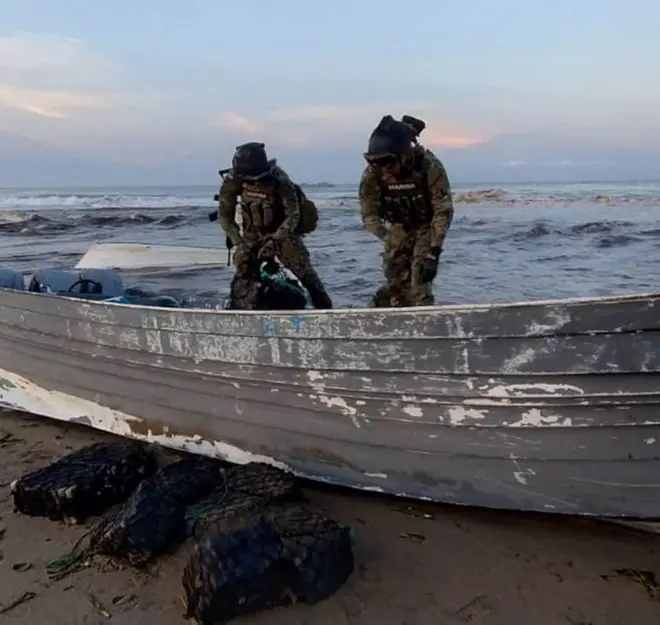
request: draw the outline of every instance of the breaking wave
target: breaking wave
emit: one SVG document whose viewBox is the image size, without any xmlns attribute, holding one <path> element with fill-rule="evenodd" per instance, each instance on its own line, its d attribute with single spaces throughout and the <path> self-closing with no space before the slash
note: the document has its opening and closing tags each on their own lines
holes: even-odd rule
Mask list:
<svg viewBox="0 0 660 625">
<path fill-rule="evenodd" d="M 47 193 L 27 193 L 0 194 L 0 209 L 46 209 L 50 208 L 95 209 L 127 209 L 134 208 L 145 209 L 182 208 L 190 205 L 189 198 L 177 195 L 157 195 L 114 194 L 92 193 L 87 194 Z M 212 195 L 207 197 L 202 196 L 199 203 L 207 203 Z"/>
<path fill-rule="evenodd" d="M 129 192 L 125 193 L 29 191 L 16 192 L 0 191 L 0 210 L 31 210 L 37 212 L 54 209 L 89 210 L 125 210 L 136 209 L 140 211 L 181 210 L 198 207 L 213 207 L 212 198 L 217 188 L 183 188 L 167 193 L 149 193 Z M 642 206 L 653 207 L 660 206 L 660 193 L 656 185 L 650 185 L 648 189 L 616 187 L 611 190 L 567 185 L 568 188 L 552 189 L 518 186 L 507 188 L 454 189 L 453 196 L 457 205 L 491 205 L 495 206 L 544 205 L 566 206 L 580 204 L 612 206 Z M 357 187 L 350 185 L 336 186 L 306 187 L 306 192 L 326 207 L 341 207 L 357 201 Z"/>
<path fill-rule="evenodd" d="M 588 204 L 618 206 L 624 205 L 655 206 L 660 206 L 660 195 L 653 193 L 635 193 L 625 192 L 610 194 L 586 191 L 576 192 L 551 192 L 527 191 L 523 189 L 512 191 L 499 188 L 490 188 L 480 190 L 458 191 L 453 192 L 454 200 L 457 204 L 528 205 L 551 204 L 558 206 L 563 206 L 579 204 Z"/>
<path fill-rule="evenodd" d="M 109 214 L 81 213 L 75 214 L 65 214 L 46 211 L 45 214 L 26 212 L 0 212 L 0 233 L 5 234 L 31 235 L 50 234 L 92 228 L 118 228 L 152 224 L 158 226 L 174 228 L 186 222 L 193 222 L 201 219 L 204 215 L 200 212 L 184 214 L 151 215 L 137 212 L 128 214 L 123 213 Z"/>
</svg>

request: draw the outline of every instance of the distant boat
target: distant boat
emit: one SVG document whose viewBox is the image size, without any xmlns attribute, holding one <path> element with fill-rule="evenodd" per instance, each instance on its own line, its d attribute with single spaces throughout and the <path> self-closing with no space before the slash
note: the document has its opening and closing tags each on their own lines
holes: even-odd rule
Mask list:
<svg viewBox="0 0 660 625">
<path fill-rule="evenodd" d="M 304 183 L 300 185 L 303 188 L 332 188 L 337 186 L 326 182 L 318 182 L 316 183 Z"/>
</svg>

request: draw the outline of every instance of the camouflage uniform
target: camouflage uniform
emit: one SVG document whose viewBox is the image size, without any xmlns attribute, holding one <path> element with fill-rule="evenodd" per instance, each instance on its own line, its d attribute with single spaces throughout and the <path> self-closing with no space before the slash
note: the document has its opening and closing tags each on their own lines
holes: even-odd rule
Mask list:
<svg viewBox="0 0 660 625">
<path fill-rule="evenodd" d="M 378 168 L 370 165 L 364 170 L 359 187 L 359 197 L 362 221 L 366 230 L 384 241 L 383 261 L 386 285 L 380 288 L 374 299 L 374 306 L 417 306 L 434 304 L 432 285 L 435 271 L 425 277 L 423 269 L 428 257 L 439 256 L 447 233 L 453 220 L 454 210 L 449 180 L 443 164 L 430 150 L 416 146 L 414 150 L 413 163 L 408 170 L 400 171 L 395 178 L 389 178 Z"/>
<path fill-rule="evenodd" d="M 256 180 L 243 178 L 231 170 L 224 178 L 219 193 L 218 217 L 221 226 L 235 248 L 234 262 L 238 276 L 243 276 L 253 271 L 259 251 L 265 246 L 272 243 L 273 249 L 283 264 L 294 273 L 308 290 L 314 306 L 320 309 L 332 309 L 332 302 L 312 264 L 310 255 L 301 237 L 295 234 L 300 218 L 300 210 L 296 188 L 286 173 L 273 162 L 268 175 Z M 243 236 L 235 220 L 237 203 L 240 195 Z"/>
</svg>

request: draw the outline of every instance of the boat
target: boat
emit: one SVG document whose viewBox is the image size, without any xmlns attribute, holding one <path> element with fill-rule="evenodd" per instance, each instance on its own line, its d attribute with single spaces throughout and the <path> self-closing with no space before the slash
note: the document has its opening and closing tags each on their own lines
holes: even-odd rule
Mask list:
<svg viewBox="0 0 660 625">
<path fill-rule="evenodd" d="M 117 265 L 119 269 L 127 270 L 165 267 L 170 268 L 191 266 L 200 267 L 213 267 L 226 266 L 230 264 L 228 251 L 223 249 L 198 247 L 153 245 L 128 242 L 126 243 L 98 243 L 91 246 L 75 266 L 76 269 L 90 269 L 113 268 Z"/>
<path fill-rule="evenodd" d="M 0 405 L 237 463 L 264 461 L 310 479 L 362 490 L 459 505 L 623 519 L 660 518 L 660 293 L 481 305 L 449 305 L 403 309 L 361 309 L 270 312 L 191 309 L 123 298 L 118 273 L 99 269 L 96 280 L 110 285 L 103 296 L 75 294 L 60 285 L 49 293 L 30 291 L 10 279 L 0 291 Z M 83 269 L 61 276 L 64 285 L 75 278 L 95 280 Z"/>
</svg>

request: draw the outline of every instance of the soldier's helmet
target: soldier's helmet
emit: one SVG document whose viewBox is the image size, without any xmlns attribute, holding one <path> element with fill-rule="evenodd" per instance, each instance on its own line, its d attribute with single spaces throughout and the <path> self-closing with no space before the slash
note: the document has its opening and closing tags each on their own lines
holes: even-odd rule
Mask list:
<svg viewBox="0 0 660 625">
<path fill-rule="evenodd" d="M 415 129 L 410 125 L 401 121 L 397 121 L 390 115 L 385 115 L 370 135 L 367 150 L 364 156 L 367 161 L 373 164 L 386 164 L 390 161 L 397 161 L 411 145 L 416 136 Z"/>
<path fill-rule="evenodd" d="M 271 166 L 267 156 L 264 143 L 258 142 L 250 142 L 237 146 L 232 161 L 232 169 L 238 175 L 245 178 L 254 179 L 260 178 L 266 175 L 270 172 Z"/>
</svg>

